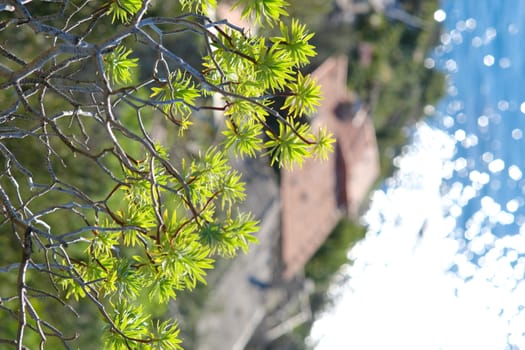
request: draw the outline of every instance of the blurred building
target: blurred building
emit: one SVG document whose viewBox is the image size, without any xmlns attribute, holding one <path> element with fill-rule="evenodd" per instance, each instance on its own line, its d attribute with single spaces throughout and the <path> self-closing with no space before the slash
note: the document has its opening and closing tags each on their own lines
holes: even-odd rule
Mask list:
<svg viewBox="0 0 525 350">
<path fill-rule="evenodd" d="M 313 74 L 321 87 L 323 100 L 317 114 L 312 117 L 312 128 L 326 127 L 334 136 L 336 140 L 334 150 L 327 160 L 307 159 L 302 167 L 281 171 L 281 191 L 282 211 L 281 215 L 282 257 L 284 264 L 284 278 L 289 279 L 297 273 L 324 242 L 339 220 L 344 216 L 356 219 L 370 189 L 379 175 L 379 156 L 373 123 L 364 105 L 347 90 L 347 57 L 340 56 L 327 59 Z"/>
</svg>

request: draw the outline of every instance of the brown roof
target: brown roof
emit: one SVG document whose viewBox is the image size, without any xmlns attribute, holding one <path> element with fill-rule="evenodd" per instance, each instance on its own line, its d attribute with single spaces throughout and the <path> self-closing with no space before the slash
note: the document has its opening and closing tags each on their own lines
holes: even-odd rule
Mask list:
<svg viewBox="0 0 525 350">
<path fill-rule="evenodd" d="M 329 57 L 313 74 L 321 87 L 324 99 L 311 125 L 314 129 L 324 126 L 332 132 L 336 139 L 335 150 L 326 161 L 307 159 L 301 169 L 282 170 L 281 183 L 282 213 L 282 255 L 285 266 L 284 278 L 289 279 L 302 269 L 304 265 L 324 242 L 338 221 L 345 215 L 357 219 L 359 209 L 366 197 L 367 193 L 379 174 L 379 160 L 377 146 L 373 124 L 364 108 L 358 108 L 358 102 L 348 91 L 346 86 L 347 72 L 347 57 Z"/>
</svg>

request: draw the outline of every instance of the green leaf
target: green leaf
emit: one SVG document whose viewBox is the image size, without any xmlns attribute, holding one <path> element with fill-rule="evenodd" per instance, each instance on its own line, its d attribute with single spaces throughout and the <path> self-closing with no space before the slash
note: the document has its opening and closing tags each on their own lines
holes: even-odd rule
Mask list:
<svg viewBox="0 0 525 350">
<path fill-rule="evenodd" d="M 242 201 L 246 197 L 245 190 L 244 182 L 241 181 L 241 174 L 234 170 L 224 174 L 221 187 L 222 198 L 221 202 L 223 210 L 227 204 L 229 208 L 235 203 Z"/>
<path fill-rule="evenodd" d="M 293 79 L 293 68 L 294 64 L 287 52 L 274 46 L 268 48 L 262 43 L 259 49 L 260 49 L 259 59 L 257 61 L 256 72 L 258 79 L 265 89 L 269 89 L 273 91 L 277 89 L 282 90 L 287 83 Z"/>
<path fill-rule="evenodd" d="M 276 136 L 273 132 L 266 132 L 270 139 L 270 140 L 265 143 L 265 147 L 268 148 L 271 155 L 271 165 L 277 163 L 281 166 L 292 168 L 294 163 L 301 166 L 306 156 L 309 155 L 309 144 L 297 135 L 308 135 L 309 126 L 306 124 L 302 124 L 295 122 L 292 118 L 288 118 L 286 123 L 282 122 L 279 123 L 279 132 Z"/>
<path fill-rule="evenodd" d="M 276 22 L 278 22 L 282 15 L 286 16 L 287 12 L 285 9 L 288 4 L 285 0 L 239 0 L 235 3 L 234 8 L 239 7 L 243 7 L 242 17 L 249 19 L 253 18 L 256 24 L 262 24 L 264 20 L 264 22 L 271 26 Z"/>
<path fill-rule="evenodd" d="M 118 20 L 123 23 L 127 23 L 133 15 L 134 15 L 141 9 L 142 5 L 142 0 L 110 0 L 110 3 L 108 13 L 112 15 L 112 20 L 113 24 L 116 20 Z"/>
<path fill-rule="evenodd" d="M 314 34 L 307 32 L 306 25 L 302 25 L 294 18 L 289 29 L 282 21 L 280 24 L 281 37 L 274 37 L 270 39 L 277 44 L 287 52 L 298 66 L 304 66 L 310 62 L 309 58 L 316 55 L 314 46 L 308 43 Z"/>
<path fill-rule="evenodd" d="M 131 261 L 126 258 L 121 258 L 116 261 L 114 268 L 116 272 L 116 279 L 115 283 L 116 291 L 116 295 L 119 299 L 128 298 L 136 298 L 144 287 L 144 283 L 143 278 L 138 272 L 136 268 L 132 267 Z"/>
<path fill-rule="evenodd" d="M 233 236 L 233 244 L 239 248 L 245 253 L 248 251 L 249 243 L 257 243 L 258 241 L 254 234 L 259 231 L 258 221 L 254 220 L 252 215 L 248 213 L 239 213 L 232 219 L 228 219 L 225 225 L 224 229 L 226 233 Z"/>
<path fill-rule="evenodd" d="M 335 139 L 331 133 L 325 128 L 320 128 L 315 138 L 315 142 L 313 146 L 312 152 L 315 157 L 319 159 L 324 160 L 328 159 L 328 155 L 333 152 L 333 144 L 335 143 Z"/>
<path fill-rule="evenodd" d="M 192 124 L 189 118 L 196 104 L 196 100 L 201 96 L 201 92 L 195 85 L 190 77 L 181 71 L 180 70 L 170 73 L 168 81 L 160 86 L 152 87 L 150 97 L 155 98 L 159 103 L 170 120 L 175 122 L 180 128 L 181 132 L 185 131 Z"/>
<path fill-rule="evenodd" d="M 257 242 L 257 239 L 252 235 L 258 230 L 257 221 L 253 220 L 250 214 L 246 214 L 238 213 L 234 219 L 227 219 L 223 224 L 215 223 L 209 223 L 203 226 L 199 233 L 200 237 L 200 242 L 204 245 L 210 248 L 212 254 L 218 254 L 224 257 L 233 257 L 240 248 L 245 252 L 248 250 L 248 244 Z"/>
<path fill-rule="evenodd" d="M 224 145 L 227 150 L 233 148 L 236 154 L 243 158 L 245 154 L 251 157 L 255 157 L 257 152 L 261 150 L 263 145 L 263 142 L 261 138 L 262 129 L 262 125 L 251 123 L 242 123 L 239 127 L 230 122 L 226 122 L 227 128 L 223 133 L 225 137 Z"/>
<path fill-rule="evenodd" d="M 135 339 L 150 340 L 146 337 L 150 334 L 149 327 L 149 315 L 145 313 L 141 305 L 133 305 L 124 300 L 121 302 L 116 304 L 112 317 L 114 325 L 127 337 Z M 117 332 L 108 325 L 106 329 L 104 340 L 106 349 L 128 349 L 129 347 L 130 341 Z"/>
<path fill-rule="evenodd" d="M 152 325 L 152 330 L 151 337 L 154 341 L 149 348 L 157 350 L 181 350 L 183 349 L 181 345 L 182 341 L 179 339 L 179 335 L 180 331 L 177 324 L 169 320 L 162 322 L 158 321 Z"/>
<path fill-rule="evenodd" d="M 294 117 L 305 115 L 312 115 L 320 104 L 320 87 L 310 75 L 303 76 L 301 72 L 298 72 L 296 81 L 289 84 L 289 88 L 291 89 L 290 95 L 285 100 L 282 109 L 288 109 L 290 114 Z"/>
<path fill-rule="evenodd" d="M 132 51 L 123 46 L 118 46 L 107 55 L 104 58 L 106 73 L 108 77 L 113 83 L 117 85 L 131 83 L 133 79 L 133 75 L 132 74 L 133 68 L 136 68 L 138 64 L 138 58 L 128 58 Z"/>
<path fill-rule="evenodd" d="M 213 268 L 213 259 L 209 257 L 210 249 L 204 246 L 197 241 L 196 235 L 179 235 L 174 242 L 166 236 L 162 241 L 158 251 L 150 254 L 158 270 L 157 274 L 154 278 L 153 288 L 150 294 L 151 297 L 156 298 L 161 302 L 165 302 L 174 297 L 174 290 L 192 289 L 196 287 L 197 282 L 206 283 L 204 277 L 206 274 L 206 270 Z"/>
<path fill-rule="evenodd" d="M 210 9 L 215 9 L 217 5 L 217 1 L 215 0 L 180 0 L 183 10 L 186 10 L 192 12 L 196 12 L 200 14 L 208 15 Z"/>
<path fill-rule="evenodd" d="M 183 289 L 177 283 L 179 282 L 173 278 L 161 277 L 157 276 L 153 276 L 152 281 L 151 288 L 148 295 L 150 299 L 155 300 L 162 304 L 164 304 L 168 302 L 176 297 L 176 290 Z"/>
<path fill-rule="evenodd" d="M 98 233 L 96 236 L 92 238 L 90 247 L 91 251 L 95 257 L 99 257 L 105 255 L 110 255 L 113 248 L 119 244 L 118 240 L 120 233 L 119 231 L 103 231 Z"/>
</svg>

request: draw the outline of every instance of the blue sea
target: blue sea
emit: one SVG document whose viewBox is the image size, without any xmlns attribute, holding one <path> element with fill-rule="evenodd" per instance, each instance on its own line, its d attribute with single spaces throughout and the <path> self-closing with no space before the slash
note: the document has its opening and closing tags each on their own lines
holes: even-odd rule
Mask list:
<svg viewBox="0 0 525 350">
<path fill-rule="evenodd" d="M 363 218 L 368 230 L 366 237 L 348 253 L 354 263 L 344 268 L 331 292 L 337 301 L 313 327 L 311 340 L 316 350 L 333 349 L 380 349 L 449 350 L 454 349 L 525 350 L 525 22 L 525 0 L 444 0 L 434 17 L 443 27 L 438 46 L 426 57 L 425 64 L 428 68 L 443 70 L 447 77 L 446 95 L 437 105 L 425 107 L 426 120 L 413 128 L 411 142 L 394 161 L 399 171 L 372 195 L 370 208 Z"/>
<path fill-rule="evenodd" d="M 525 2 L 520 0 L 498 0 L 444 1 L 442 8 L 446 16 L 441 42 L 434 55 L 437 66 L 445 71 L 449 78 L 448 95 L 437 107 L 435 122 L 439 128 L 454 136 L 457 142 L 455 158 L 457 165 L 455 173 L 446 182 L 449 187 L 458 184 L 476 187 L 476 196 L 463 205 L 461 214 L 458 220 L 458 236 L 464 235 L 475 215 L 487 203 L 492 206 L 492 200 L 510 214 L 502 220 L 495 218 L 486 223 L 498 237 L 511 234 L 518 234 L 525 219 L 524 195 L 525 182 L 522 178 L 522 171 L 525 167 L 525 76 Z"/>
</svg>

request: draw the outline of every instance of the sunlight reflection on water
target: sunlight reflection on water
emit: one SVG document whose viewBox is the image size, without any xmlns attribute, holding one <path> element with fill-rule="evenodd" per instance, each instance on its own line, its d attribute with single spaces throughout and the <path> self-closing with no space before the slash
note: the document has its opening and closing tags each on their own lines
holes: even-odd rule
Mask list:
<svg viewBox="0 0 525 350">
<path fill-rule="evenodd" d="M 458 237 L 455 218 L 461 215 L 461 208 L 477 193 L 474 188 L 456 183 L 449 187 L 446 194 L 442 195 L 442 181 L 455 168 L 451 163 L 456 141 L 442 132 L 421 123 L 414 136 L 414 142 L 396 161 L 400 169 L 384 189 L 373 193 L 371 208 L 363 218 L 369 228 L 366 238 L 355 246 L 348 254 L 354 263 L 343 270 L 340 276 L 352 276 L 349 280 L 333 288 L 331 292 L 337 301 L 337 307 L 314 325 L 311 338 L 320 342 L 316 350 L 353 349 L 402 349 L 407 350 L 436 349 L 504 349 L 508 332 L 525 320 L 520 310 L 525 285 L 521 280 L 525 266 L 525 258 L 518 258 L 518 252 L 525 252 L 525 239 L 516 237 L 499 239 L 491 233 L 487 221 L 505 221 L 505 211 L 489 197 L 483 200 L 482 208 L 472 216 L 466 233 Z M 486 254 L 475 264 L 470 255 L 463 253 L 467 247 L 477 254 Z M 525 346 L 521 331 L 511 334 L 514 343 Z M 330 329 L 331 337 L 323 338 L 326 329 Z M 508 254 L 511 248 L 515 254 Z"/>
<path fill-rule="evenodd" d="M 446 99 L 434 108 L 425 108 L 425 114 L 435 116 L 434 121 L 416 126 L 413 143 L 393 162 L 399 169 L 395 176 L 386 181 L 384 188 L 373 193 L 370 209 L 363 219 L 368 226 L 367 236 L 348 253 L 354 264 L 343 268 L 339 281 L 331 292 L 337 299 L 336 306 L 313 325 L 311 340 L 320 342 L 315 350 L 366 349 L 440 350 L 465 349 L 510 350 L 525 349 L 525 180 L 522 175 L 525 164 L 523 130 L 525 126 L 525 95 L 521 86 L 525 83 L 525 55 L 518 48 L 525 44 L 525 1 L 511 1 L 443 0 L 444 8 L 436 12 L 434 18 L 446 27 L 432 56 L 424 61 L 427 68 L 440 67 L 447 75 Z"/>
</svg>

